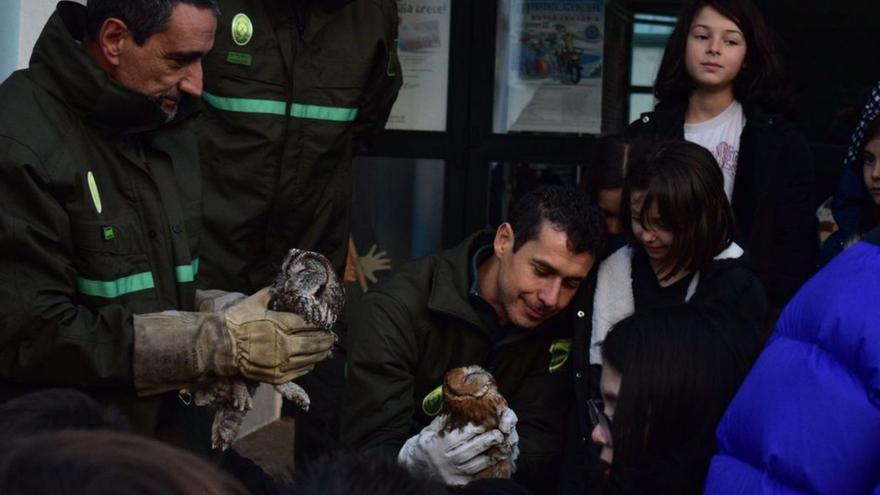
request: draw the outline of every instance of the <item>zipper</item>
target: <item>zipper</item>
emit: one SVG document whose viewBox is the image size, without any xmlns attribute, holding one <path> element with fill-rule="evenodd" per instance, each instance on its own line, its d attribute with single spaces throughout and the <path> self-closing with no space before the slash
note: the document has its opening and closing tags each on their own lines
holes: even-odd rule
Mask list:
<svg viewBox="0 0 880 495">
<path fill-rule="evenodd" d="M 286 18 L 288 32 L 291 33 L 290 40 L 290 62 L 285 83 L 285 111 L 282 135 L 282 141 L 280 145 L 278 164 L 275 171 L 274 191 L 269 205 L 268 216 L 269 220 L 264 233 L 264 254 L 270 254 L 272 250 L 272 238 L 275 233 L 272 225 L 279 221 L 279 214 L 277 210 L 279 206 L 280 198 L 279 198 L 284 170 L 285 151 L 292 141 L 291 128 L 294 88 L 294 78 L 297 47 L 297 37 L 293 36 L 294 32 L 300 33 L 300 26 L 298 10 L 293 0 L 288 3 L 288 10 Z"/>
<path fill-rule="evenodd" d="M 291 6 L 293 11 L 293 16 L 292 20 L 295 25 L 296 31 L 298 35 L 299 41 L 304 41 L 305 27 L 305 17 L 302 12 L 301 2 L 291 2 Z M 297 4 L 294 6 L 293 4 Z"/>
</svg>

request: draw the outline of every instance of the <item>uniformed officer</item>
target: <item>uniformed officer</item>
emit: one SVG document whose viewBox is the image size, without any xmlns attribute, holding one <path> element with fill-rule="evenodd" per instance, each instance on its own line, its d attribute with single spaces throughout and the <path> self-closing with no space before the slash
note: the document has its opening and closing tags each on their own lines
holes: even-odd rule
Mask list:
<svg viewBox="0 0 880 495">
<path fill-rule="evenodd" d="M 396 50 L 398 16 L 395 0 L 222 0 L 214 50 L 205 58 L 205 112 L 199 126 L 206 210 L 202 284 L 206 287 L 244 292 L 253 291 L 270 283 L 285 253 L 292 247 L 319 252 L 329 258 L 340 275 L 344 267 L 350 231 L 351 169 L 353 146 L 383 128 L 402 81 Z"/>
<path fill-rule="evenodd" d="M 204 113 L 199 123 L 200 149 L 205 190 L 205 228 L 202 246 L 201 287 L 248 292 L 270 284 L 285 253 L 292 247 L 319 252 L 329 258 L 340 276 L 345 265 L 350 228 L 352 154 L 369 136 L 383 128 L 403 80 L 396 52 L 398 16 L 396 0 L 219 0 L 222 12 L 217 26 L 215 48 L 205 59 Z M 287 411 L 297 419 L 296 458 L 302 460 L 318 456 L 335 445 L 337 434 L 336 415 L 344 365 L 345 331 L 340 325 L 340 351 L 301 382 L 313 401 L 308 414 L 297 409 Z"/>
<path fill-rule="evenodd" d="M 198 434 L 200 443 L 208 442 L 211 434 L 183 428 L 175 392 L 188 384 L 217 377 L 241 375 L 258 381 L 280 383 L 301 375 L 326 356 L 333 337 L 307 327 L 297 315 L 267 311 L 268 291 L 262 291 L 223 312 L 196 313 L 195 278 L 199 270 L 198 248 L 201 235 L 201 185 L 196 142 L 187 129 L 202 87 L 201 59 L 212 47 L 218 12 L 215 0 L 90 0 L 87 6 L 62 1 L 42 31 L 28 69 L 17 72 L 0 86 L 0 357 L 0 400 L 43 386 L 76 386 L 128 413 L 135 431 L 191 443 L 183 436 Z"/>
</svg>

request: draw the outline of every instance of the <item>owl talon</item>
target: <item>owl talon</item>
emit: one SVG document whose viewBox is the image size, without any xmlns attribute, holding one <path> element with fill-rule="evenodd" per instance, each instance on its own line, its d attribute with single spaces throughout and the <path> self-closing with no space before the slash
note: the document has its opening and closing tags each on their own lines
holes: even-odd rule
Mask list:
<svg viewBox="0 0 880 495">
<path fill-rule="evenodd" d="M 306 412 L 309 410 L 310 404 L 310 399 L 306 391 L 295 383 L 291 381 L 286 383 L 274 386 L 275 388 L 285 399 L 294 403 L 297 407 Z"/>
</svg>

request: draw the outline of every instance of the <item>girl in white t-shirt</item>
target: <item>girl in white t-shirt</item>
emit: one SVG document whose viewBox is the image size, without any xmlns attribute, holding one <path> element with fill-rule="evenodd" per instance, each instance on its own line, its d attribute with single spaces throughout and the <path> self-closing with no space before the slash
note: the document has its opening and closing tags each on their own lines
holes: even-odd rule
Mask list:
<svg viewBox="0 0 880 495">
<path fill-rule="evenodd" d="M 801 135 L 770 109 L 777 108 L 785 93 L 780 58 L 773 45 L 769 31 L 756 7 L 748 0 L 698 0 L 685 6 L 666 48 L 654 88 L 659 103 L 653 112 L 644 114 L 628 128 L 628 136 L 647 136 L 656 139 L 681 138 L 701 145 L 714 155 L 723 173 L 725 193 L 731 201 L 737 220 L 737 239 L 756 261 L 756 268 L 768 290 L 772 308 L 781 308 L 813 271 L 816 259 L 814 186 L 815 178 L 809 147 Z"/>
</svg>

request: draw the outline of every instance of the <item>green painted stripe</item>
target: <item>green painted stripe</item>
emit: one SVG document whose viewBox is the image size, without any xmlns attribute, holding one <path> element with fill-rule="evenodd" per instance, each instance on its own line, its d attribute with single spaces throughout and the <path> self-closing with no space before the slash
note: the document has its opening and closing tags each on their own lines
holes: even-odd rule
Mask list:
<svg viewBox="0 0 880 495">
<path fill-rule="evenodd" d="M 199 269 L 200 260 L 199 258 L 195 258 L 190 265 L 183 265 L 175 267 L 175 274 L 178 283 L 189 283 L 194 281 Z"/>
<path fill-rule="evenodd" d="M 202 98 L 208 104 L 217 109 L 233 112 L 281 115 L 285 115 L 286 105 L 284 101 L 253 99 L 220 97 L 207 92 L 203 92 Z M 359 112 L 357 108 L 334 107 L 302 104 L 294 103 L 290 111 L 291 117 L 307 119 L 344 122 L 350 122 L 354 120 Z"/>
<path fill-rule="evenodd" d="M 110 281 L 103 281 L 91 280 L 77 277 L 78 290 L 83 294 L 96 297 L 109 298 L 115 298 L 127 294 L 144 290 L 150 289 L 155 287 L 152 273 L 148 272 L 144 272 Z"/>
<path fill-rule="evenodd" d="M 358 108 L 352 108 L 332 107 L 312 105 L 294 104 L 291 110 L 291 116 L 306 119 L 346 122 L 350 122 L 354 120 L 358 112 Z"/>
<path fill-rule="evenodd" d="M 285 102 L 281 101 L 254 99 L 232 98 L 220 97 L 203 91 L 202 97 L 205 102 L 218 109 L 233 112 L 285 115 L 286 111 L 286 106 Z"/>
</svg>

